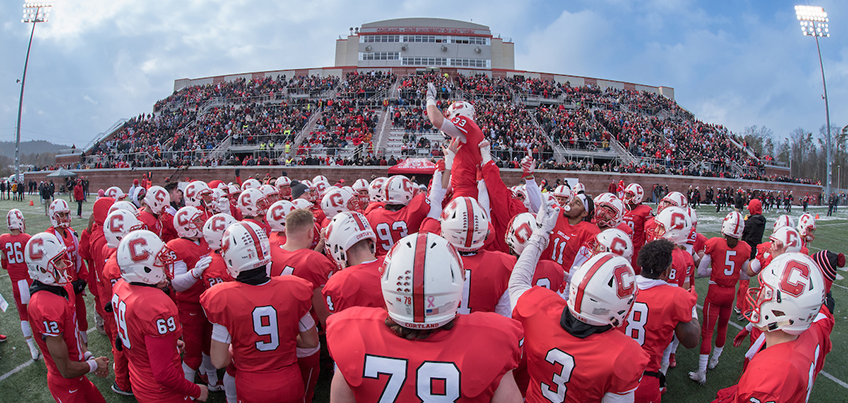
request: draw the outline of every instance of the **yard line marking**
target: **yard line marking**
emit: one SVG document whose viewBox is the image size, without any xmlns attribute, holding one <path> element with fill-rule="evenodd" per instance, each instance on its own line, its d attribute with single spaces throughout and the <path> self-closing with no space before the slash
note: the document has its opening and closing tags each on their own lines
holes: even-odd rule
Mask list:
<svg viewBox="0 0 848 403">
<path fill-rule="evenodd" d="M 848 290 L 848 287 L 840 285 L 840 284 L 833 283 L 832 285 Z"/>
<path fill-rule="evenodd" d="M 842 381 L 830 374 L 823 370 L 819 372 L 827 378 L 830 379 L 839 385 L 847 389 L 848 389 L 848 384 Z M 728 323 L 739 330 L 743 329 L 743 326 L 736 323 L 731 319 Z M 695 305 L 702 310 L 704 309 L 699 303 Z"/>
<path fill-rule="evenodd" d="M 10 371 L 0 376 L 0 382 L 17 373 L 36 362 L 38 362 L 30 359 L 26 362 L 22 364 Z M 87 329 L 86 334 L 89 334 L 97 328 L 95 327 Z M 41 360 L 45 359 L 42 356 L 40 359 Z"/>
</svg>

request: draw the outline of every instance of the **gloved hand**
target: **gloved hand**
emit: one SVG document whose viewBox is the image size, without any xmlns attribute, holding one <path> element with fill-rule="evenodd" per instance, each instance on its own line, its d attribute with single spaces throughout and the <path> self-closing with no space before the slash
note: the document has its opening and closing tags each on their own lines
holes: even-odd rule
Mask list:
<svg viewBox="0 0 848 403">
<path fill-rule="evenodd" d="M 534 179 L 535 164 L 535 160 L 530 155 L 526 155 L 521 161 L 522 173 L 522 177 L 525 179 Z"/>
<path fill-rule="evenodd" d="M 446 165 L 444 159 L 443 160 L 439 160 L 436 164 L 436 172 L 444 172 L 446 168 Z"/>
<path fill-rule="evenodd" d="M 745 339 L 749 334 L 749 330 L 748 332 L 747 328 L 743 327 L 734 338 L 733 341 L 733 346 L 736 347 L 740 347 Z"/>
<path fill-rule="evenodd" d="M 83 279 L 79 279 L 72 282 L 73 288 L 76 295 L 81 294 L 85 289 L 87 282 Z"/>
<path fill-rule="evenodd" d="M 240 176 L 240 168 L 236 168 L 234 172 L 235 176 L 238 177 Z"/>
<path fill-rule="evenodd" d="M 452 139 L 448 147 L 444 147 L 443 145 L 442 149 L 444 154 L 444 164 L 446 170 L 451 170 L 453 163 L 454 158 L 458 149 L 458 139 Z"/>
<path fill-rule="evenodd" d="M 436 89 L 433 83 L 428 83 L 427 85 L 426 100 L 428 105 L 432 102 L 435 106 L 436 100 L 436 93 L 437 95 Z"/>
<path fill-rule="evenodd" d="M 536 216 L 537 225 L 533 232 L 531 239 L 535 239 L 541 243 L 541 248 L 544 249 L 547 247 L 547 243 L 559 216 L 559 208 L 555 205 L 549 205 L 544 202 Z"/>
<path fill-rule="evenodd" d="M 210 264 L 212 259 L 209 255 L 205 257 L 201 258 L 191 270 L 192 276 L 197 279 L 201 278 L 204 271 L 208 268 Z"/>
<path fill-rule="evenodd" d="M 492 160 L 491 151 L 491 145 L 488 140 L 484 140 L 479 143 L 478 147 L 479 147 L 482 159 L 482 164 L 486 164 Z"/>
</svg>

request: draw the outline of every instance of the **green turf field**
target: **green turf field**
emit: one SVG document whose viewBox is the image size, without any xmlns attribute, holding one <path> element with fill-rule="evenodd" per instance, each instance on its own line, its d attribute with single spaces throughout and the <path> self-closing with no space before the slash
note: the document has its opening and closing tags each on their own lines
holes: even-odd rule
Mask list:
<svg viewBox="0 0 848 403">
<path fill-rule="evenodd" d="M 0 292 L 10 303 L 10 309 L 0 315 L 0 333 L 8 335 L 8 341 L 0 345 L 0 402 L 52 402 L 46 383 L 46 371 L 43 360 L 33 363 L 20 331 L 18 318 L 12 298 L 11 284 L 6 273 L 0 273 Z M 741 348 L 733 348 L 730 342 L 744 322 L 736 321 L 733 313 L 728 334 L 728 341 L 719 366 L 707 374 L 707 384 L 701 387 L 688 379 L 687 372 L 697 369 L 698 351 L 679 347 L 677 357 L 678 367 L 668 371 L 669 390 L 663 399 L 668 402 L 709 402 L 714 398 L 717 390 L 735 383 L 741 373 L 743 355 L 747 348 L 747 341 Z M 827 357 L 823 372 L 819 376 L 813 389 L 810 402 L 848 401 L 848 333 L 846 307 L 848 303 L 848 281 L 841 277 L 834 283 L 833 294 L 836 301 L 836 326 L 832 334 L 833 350 Z M 847 209 L 841 211 L 834 217 L 824 217 L 826 209 L 812 208 L 812 212 L 820 214 L 816 239 L 810 251 L 825 249 L 848 252 Z M 37 198 L 28 196 L 24 202 L 0 201 L 0 212 L 3 218 L 10 208 L 20 208 L 26 216 L 28 233 L 34 234 L 48 228 L 49 222 Z M 710 237 L 717 236 L 721 220 L 727 211 L 717 215 L 713 206 L 699 208 L 699 231 Z M 109 389 L 113 378 L 103 379 L 91 376 L 108 402 L 131 402 L 135 399 L 116 395 Z M 96 355 L 109 355 L 110 348 L 106 337 L 92 330 L 89 334 L 89 348 Z M 315 394 L 315 402 L 329 402 L 329 374 L 323 372 Z M 80 232 L 84 229 L 91 211 L 91 202 L 84 205 L 83 220 L 73 218 L 73 226 Z M 697 288 L 701 304 L 707 291 L 707 279 L 698 279 Z M 774 211 L 764 213 L 768 220 L 766 237 L 769 233 L 773 220 L 781 213 Z M 225 402 L 223 392 L 210 394 L 209 402 Z M 88 300 L 89 323 L 94 326 L 92 300 L 89 295 Z M 793 211 L 796 221 L 802 209 L 795 207 Z M 72 216 L 76 217 L 76 204 L 71 202 Z M 28 206 L 30 199 L 34 200 L 34 206 Z"/>
</svg>

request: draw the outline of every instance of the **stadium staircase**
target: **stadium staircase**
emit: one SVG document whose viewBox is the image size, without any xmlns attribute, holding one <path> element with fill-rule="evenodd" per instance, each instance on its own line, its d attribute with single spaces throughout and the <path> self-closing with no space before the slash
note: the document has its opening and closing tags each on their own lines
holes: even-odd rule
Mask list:
<svg viewBox="0 0 848 403">
<path fill-rule="evenodd" d="M 90 151 L 93 146 L 98 143 L 109 138 L 121 130 L 129 119 L 123 118 L 117 121 L 106 130 L 100 133 L 96 136 L 81 149 L 88 154 L 90 154 Z"/>
<path fill-rule="evenodd" d="M 300 131 L 296 136 L 289 153 L 286 157 L 289 158 L 293 157 L 298 151 L 299 147 L 310 133 L 314 132 L 318 122 L 323 114 L 323 110 L 319 110 L 311 116 L 307 123 Z"/>
</svg>

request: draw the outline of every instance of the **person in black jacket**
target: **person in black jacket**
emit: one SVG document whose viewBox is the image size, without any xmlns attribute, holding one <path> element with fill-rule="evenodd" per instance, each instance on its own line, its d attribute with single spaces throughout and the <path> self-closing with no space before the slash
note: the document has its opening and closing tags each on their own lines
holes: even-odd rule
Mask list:
<svg viewBox="0 0 848 403">
<path fill-rule="evenodd" d="M 750 259 L 754 259 L 757 252 L 757 246 L 761 243 L 766 224 L 766 220 L 762 213 L 762 202 L 758 199 L 754 198 L 748 204 L 748 209 L 750 214 L 746 219 L 741 240 L 747 242 L 751 248 L 751 252 Z M 736 303 L 734 311 L 742 318 L 741 313 L 745 311 L 746 305 L 746 299 L 748 291 L 749 280 L 740 280 L 740 284 L 738 289 Z"/>
</svg>

